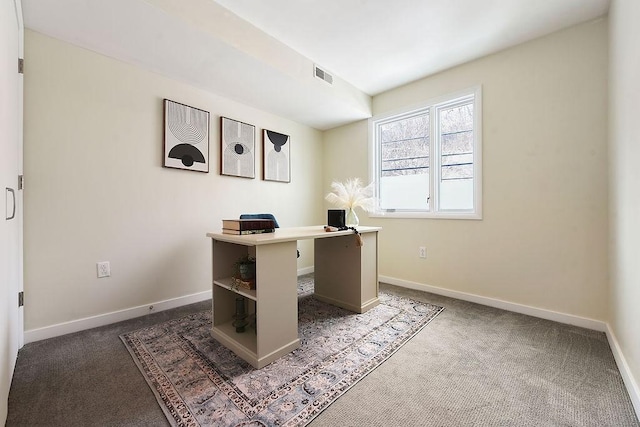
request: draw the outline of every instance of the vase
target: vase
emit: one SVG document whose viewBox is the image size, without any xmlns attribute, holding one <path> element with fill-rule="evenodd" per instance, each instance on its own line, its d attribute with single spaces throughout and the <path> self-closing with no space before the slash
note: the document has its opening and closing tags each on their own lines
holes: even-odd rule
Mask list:
<svg viewBox="0 0 640 427">
<path fill-rule="evenodd" d="M 241 263 L 238 268 L 239 272 L 240 278 L 244 280 L 249 280 L 254 278 L 255 276 L 255 263 Z"/>
<path fill-rule="evenodd" d="M 347 211 L 345 219 L 345 225 L 348 227 L 357 227 L 359 224 L 359 219 L 354 209 L 352 208 L 348 208 Z"/>
</svg>

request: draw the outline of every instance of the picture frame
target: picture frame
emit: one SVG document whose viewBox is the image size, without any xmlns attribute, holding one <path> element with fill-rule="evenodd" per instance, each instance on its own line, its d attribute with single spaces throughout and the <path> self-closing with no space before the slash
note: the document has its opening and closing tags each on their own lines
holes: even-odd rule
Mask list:
<svg viewBox="0 0 640 427">
<path fill-rule="evenodd" d="M 209 154 L 210 112 L 170 100 L 163 99 L 164 123 L 163 152 L 163 167 L 181 169 L 209 173 Z"/>
<path fill-rule="evenodd" d="M 263 166 L 263 180 L 289 183 L 291 172 L 290 147 L 291 137 L 288 135 L 265 129 L 263 131 L 263 148 L 262 152 Z"/>
<path fill-rule="evenodd" d="M 225 117 L 221 117 L 220 158 L 220 174 L 253 179 L 255 176 L 255 126 Z"/>
</svg>

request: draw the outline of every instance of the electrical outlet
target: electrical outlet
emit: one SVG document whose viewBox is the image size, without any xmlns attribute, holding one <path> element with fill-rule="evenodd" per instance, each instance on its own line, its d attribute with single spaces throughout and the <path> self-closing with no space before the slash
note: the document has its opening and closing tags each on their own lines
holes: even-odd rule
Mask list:
<svg viewBox="0 0 640 427">
<path fill-rule="evenodd" d="M 420 247 L 419 248 L 419 257 L 422 258 L 426 258 L 427 256 L 426 247 L 422 246 Z"/>
<path fill-rule="evenodd" d="M 109 277 L 110 275 L 110 264 L 107 260 L 103 262 L 99 262 L 95 265 L 97 265 L 97 277 L 100 278 Z"/>
</svg>

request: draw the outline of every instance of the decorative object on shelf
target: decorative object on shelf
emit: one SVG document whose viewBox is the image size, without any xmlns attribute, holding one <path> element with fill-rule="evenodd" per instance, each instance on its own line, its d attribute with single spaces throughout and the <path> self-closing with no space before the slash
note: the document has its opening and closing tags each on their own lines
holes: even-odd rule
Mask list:
<svg viewBox="0 0 640 427">
<path fill-rule="evenodd" d="M 245 280 L 238 277 L 232 277 L 231 282 L 231 286 L 229 287 L 233 290 L 252 290 L 256 289 L 256 283 L 255 278 Z"/>
<path fill-rule="evenodd" d="M 164 98 L 164 156 L 163 167 L 191 170 L 208 173 L 209 169 L 209 112 L 172 101 Z"/>
<path fill-rule="evenodd" d="M 234 315 L 233 326 L 235 327 L 236 333 L 241 333 L 245 332 L 245 328 L 249 323 L 247 319 L 247 315 L 245 307 L 245 299 L 242 297 L 238 297 L 235 299 L 236 305 L 235 313 Z"/>
<path fill-rule="evenodd" d="M 290 183 L 290 136 L 269 130 L 263 130 L 263 180 L 274 181 Z"/>
<path fill-rule="evenodd" d="M 248 255 L 245 255 L 237 260 L 235 264 L 235 277 L 245 281 L 248 281 L 255 278 L 255 274 L 256 262 L 255 258 Z"/>
<path fill-rule="evenodd" d="M 368 212 L 374 211 L 376 204 L 376 200 L 373 194 L 373 189 L 374 183 L 372 182 L 364 188 L 359 178 L 350 178 L 344 183 L 334 181 L 331 185 L 333 192 L 326 195 L 325 199 L 339 208 L 346 210 L 345 225 L 348 227 L 354 227 L 359 225 L 359 219 L 354 209 L 359 207 Z"/>
<path fill-rule="evenodd" d="M 255 126 L 224 117 L 221 117 L 221 175 L 227 175 L 248 178 L 255 178 Z"/>
</svg>

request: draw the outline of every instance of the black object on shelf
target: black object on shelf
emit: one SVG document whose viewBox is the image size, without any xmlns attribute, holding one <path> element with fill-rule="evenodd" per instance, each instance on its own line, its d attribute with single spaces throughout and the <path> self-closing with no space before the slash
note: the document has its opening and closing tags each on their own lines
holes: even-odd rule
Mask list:
<svg viewBox="0 0 640 427">
<path fill-rule="evenodd" d="M 245 308 L 245 299 L 242 297 L 236 297 L 236 307 L 233 324 L 235 328 L 237 333 L 242 333 L 245 331 L 245 327 L 248 325 L 247 316 L 248 318 Z"/>
</svg>

